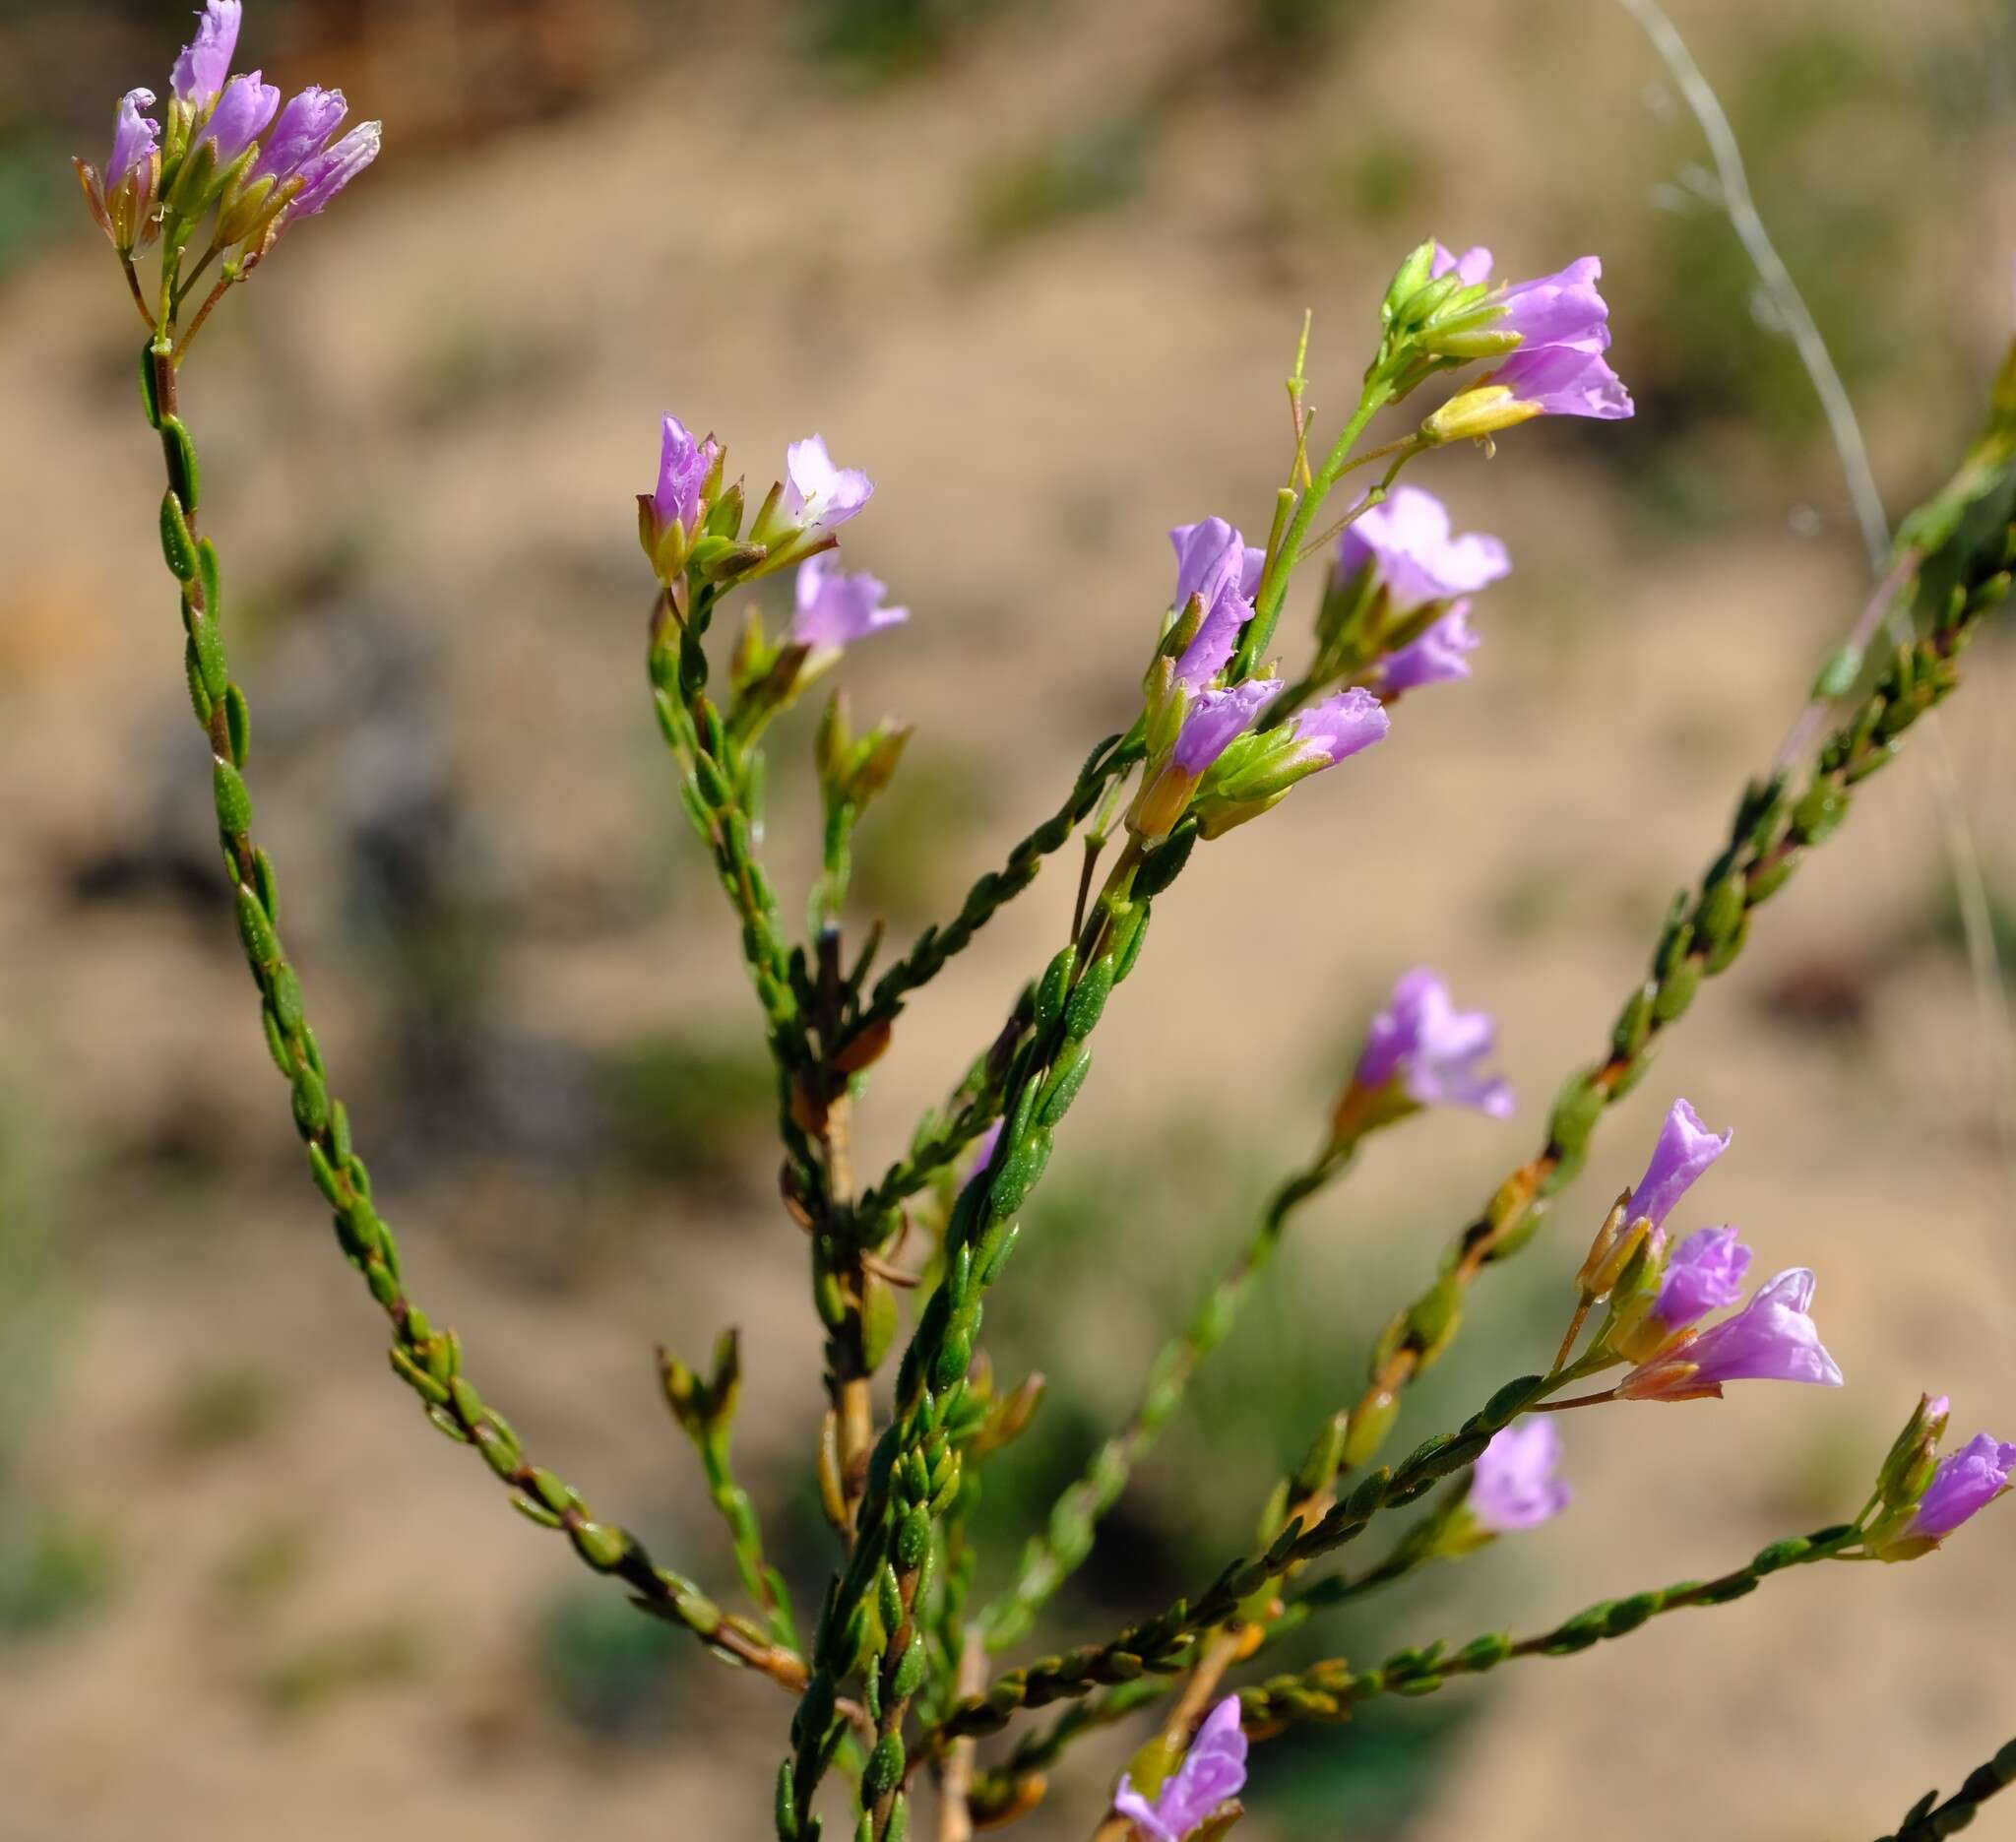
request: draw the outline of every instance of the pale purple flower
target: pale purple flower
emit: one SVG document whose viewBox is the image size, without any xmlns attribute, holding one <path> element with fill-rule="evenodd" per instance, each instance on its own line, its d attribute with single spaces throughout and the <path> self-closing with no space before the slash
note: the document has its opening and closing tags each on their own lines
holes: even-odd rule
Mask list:
<svg viewBox="0 0 2016 1842">
<path fill-rule="evenodd" d="M 1473 674 L 1466 655 L 1478 649 L 1481 641 L 1469 624 L 1471 602 L 1467 598 L 1453 603 L 1448 610 L 1413 641 L 1395 652 L 1383 665 L 1383 685 L 1389 693 L 1398 693 L 1435 683 L 1467 678 Z"/>
<path fill-rule="evenodd" d="M 816 434 L 788 446 L 784 507 L 792 522 L 801 530 L 822 534 L 837 529 L 857 514 L 866 504 L 874 491 L 872 480 L 859 470 L 836 468 L 821 435 Z"/>
<path fill-rule="evenodd" d="M 908 607 L 885 605 L 886 584 L 867 572 L 844 574 L 836 553 L 827 550 L 804 559 L 795 578 L 795 607 L 788 638 L 793 643 L 813 648 L 842 647 L 909 619 Z"/>
<path fill-rule="evenodd" d="M 289 215 L 296 219 L 320 214 L 343 188 L 377 158 L 381 148 L 382 123 L 370 120 L 359 125 L 324 151 L 308 158 L 296 171 L 302 187 L 289 205 Z"/>
<path fill-rule="evenodd" d="M 1170 756 L 1178 772 L 1192 778 L 1201 777 L 1236 738 L 1246 730 L 1260 712 L 1280 693 L 1281 685 L 1273 679 L 1249 679 L 1225 689 L 1203 691 L 1190 703 Z"/>
<path fill-rule="evenodd" d="M 1560 345 L 1595 353 L 1608 347 L 1607 305 L 1595 285 L 1603 273 L 1600 259 L 1588 255 L 1554 274 L 1510 286 L 1494 293 L 1489 301 L 1504 308 L 1502 317 L 1493 322 L 1492 330 L 1519 334 L 1523 349 Z"/>
<path fill-rule="evenodd" d="M 1940 1461 L 1912 1520 L 1903 1533 L 1903 1539 L 1942 1540 L 2010 1488 L 2011 1474 L 2016 1471 L 2016 1444 L 2003 1443 L 1984 1432 Z"/>
<path fill-rule="evenodd" d="M 223 87 L 239 33 L 243 0 L 206 0 L 194 38 L 180 51 L 172 72 L 172 95 L 199 111 L 217 97 Z"/>
<path fill-rule="evenodd" d="M 1733 1136 L 1730 1131 L 1719 1135 L 1709 1132 L 1689 1103 L 1682 1099 L 1673 1102 L 1644 1175 L 1633 1190 L 1624 1210 L 1627 1223 L 1647 1218 L 1658 1231 L 1680 1198 L 1728 1147 Z"/>
<path fill-rule="evenodd" d="M 255 180 L 268 175 L 282 182 L 295 174 L 307 160 L 323 150 L 347 114 L 346 100 L 341 91 L 310 86 L 287 101 L 265 144 L 251 176 Z"/>
<path fill-rule="evenodd" d="M 677 518 L 690 541 L 697 534 L 703 488 L 721 451 L 714 439 L 697 440 L 678 417 L 668 413 L 662 416 L 661 457 L 657 486 L 652 499 L 653 512 L 662 531 Z"/>
<path fill-rule="evenodd" d="M 1213 516 L 1201 522 L 1170 529 L 1169 536 L 1177 556 L 1177 582 L 1171 605 L 1180 611 L 1194 595 L 1201 595 L 1208 609 L 1218 599 L 1221 591 L 1229 581 L 1239 595 L 1250 601 L 1256 592 L 1265 559 L 1265 550 L 1245 544 L 1241 533 L 1227 521 Z"/>
<path fill-rule="evenodd" d="M 1239 1696 L 1231 1694 L 1218 1703 L 1199 1730 L 1179 1768 L 1166 1779 L 1152 1803 L 1133 1789 L 1129 1777 L 1123 1774 L 1112 1807 L 1152 1842 L 1182 1842 L 1244 1787 L 1248 1743 L 1240 1725 Z"/>
<path fill-rule="evenodd" d="M 1741 1243 L 1736 1227 L 1726 1226 L 1700 1229 L 1680 1242 L 1670 1258 L 1651 1313 L 1671 1331 L 1688 1327 L 1711 1312 L 1737 1302 L 1752 1260 L 1751 1250 Z"/>
<path fill-rule="evenodd" d="M 1338 763 L 1383 739 L 1390 730 L 1390 719 L 1376 697 L 1362 687 L 1351 687 L 1298 714 L 1292 721 L 1298 758 L 1324 768 Z"/>
<path fill-rule="evenodd" d="M 1515 1107 L 1509 1084 L 1482 1071 L 1480 1064 L 1493 1053 L 1496 1028 L 1489 1012 L 1457 1010 L 1445 983 L 1431 968 L 1418 967 L 1400 977 L 1386 1007 L 1373 1018 L 1355 1073 L 1356 1084 L 1371 1091 L 1399 1077 L 1405 1092 L 1419 1105 L 1462 1105 L 1500 1118 L 1510 1116 Z"/>
<path fill-rule="evenodd" d="M 210 118 L 204 137 L 214 145 L 218 166 L 223 168 L 243 155 L 269 124 L 280 104 L 280 88 L 262 82 L 262 73 L 256 70 L 249 75 L 234 76 L 224 88 Z"/>
<path fill-rule="evenodd" d="M 1240 593 L 1236 580 L 1228 577 L 1220 581 L 1196 635 L 1175 662 L 1173 679 L 1194 691 L 1200 689 L 1225 668 L 1232 657 L 1241 631 L 1254 614 L 1253 603 Z"/>
<path fill-rule="evenodd" d="M 1459 256 L 1437 241 L 1430 273 L 1431 279 L 1438 279 L 1453 272 L 1464 286 L 1475 286 L 1487 282 L 1492 265 L 1492 252 L 1483 246 L 1473 246 Z"/>
<path fill-rule="evenodd" d="M 1508 573 L 1511 564 L 1501 540 L 1478 532 L 1454 536 L 1449 511 L 1436 494 L 1411 485 L 1400 485 L 1380 503 L 1359 514 L 1341 536 L 1338 556 L 1339 573 L 1347 577 L 1369 562 L 1387 591 L 1392 611 L 1401 614 L 1425 603 L 1479 591 Z"/>
<path fill-rule="evenodd" d="M 1571 1500 L 1572 1490 L 1556 1476 L 1562 1444 L 1552 1422 L 1545 1419 L 1531 1419 L 1500 1429 L 1477 1460 L 1465 1506 L 1478 1523 L 1494 1534 L 1510 1533 L 1539 1526 L 1561 1512 Z"/>
<path fill-rule="evenodd" d="M 1720 1391 L 1724 1383 L 1751 1378 L 1841 1386 L 1842 1370 L 1822 1345 L 1809 1310 L 1817 1282 L 1809 1269 L 1791 1269 L 1776 1276 L 1756 1293 L 1743 1309 L 1670 1351 L 1633 1369 L 1618 1385 L 1617 1394 L 1628 1399 L 1682 1399 Z"/>
<path fill-rule="evenodd" d="M 106 192 L 114 191 L 146 163 L 158 148 L 160 130 L 158 123 L 140 112 L 156 103 L 156 94 L 142 87 L 127 92 L 118 105 L 111 151 L 104 181 Z"/>
<path fill-rule="evenodd" d="M 1489 375 L 1488 384 L 1510 390 L 1514 402 L 1544 414 L 1585 416 L 1600 419 L 1625 419 L 1635 414 L 1634 404 L 1621 381 L 1598 350 L 1570 345 L 1548 345 L 1516 349 Z"/>
</svg>

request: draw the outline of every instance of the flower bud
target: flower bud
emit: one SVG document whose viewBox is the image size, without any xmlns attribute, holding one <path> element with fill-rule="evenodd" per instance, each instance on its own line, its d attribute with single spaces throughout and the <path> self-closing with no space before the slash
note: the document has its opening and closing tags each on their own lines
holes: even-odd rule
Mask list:
<svg viewBox="0 0 2016 1842">
<path fill-rule="evenodd" d="M 1610 1284 L 1630 1255 L 1631 1247 L 1619 1245 L 1624 1241 L 1629 1196 L 1627 1192 L 1620 1196 L 1600 1227 L 1574 1282 L 1578 1293 L 1591 1300 L 1603 1298 L 1610 1288 L 1603 1279 L 1606 1273 Z"/>
<path fill-rule="evenodd" d="M 1420 423 L 1420 435 L 1431 443 L 1485 438 L 1545 413 L 1540 404 L 1518 400 L 1510 388 L 1496 384 L 1474 387 L 1448 400 Z"/>
<path fill-rule="evenodd" d="M 1924 1395 L 1886 1457 L 1878 1476 L 1877 1493 L 1885 1508 L 1891 1511 L 1915 1507 L 1924 1493 L 1934 1473 L 1937 1449 L 1949 1420 L 1949 1398 Z"/>
</svg>

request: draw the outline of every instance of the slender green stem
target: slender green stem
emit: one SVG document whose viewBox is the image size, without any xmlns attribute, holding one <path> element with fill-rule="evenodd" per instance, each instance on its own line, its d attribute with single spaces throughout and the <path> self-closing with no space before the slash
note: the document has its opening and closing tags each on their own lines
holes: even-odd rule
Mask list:
<svg viewBox="0 0 2016 1842">
<path fill-rule="evenodd" d="M 1265 655 L 1279 620 L 1293 566 L 1302 553 L 1314 520 L 1329 491 L 1342 473 L 1361 432 L 1392 395 L 1391 383 L 1377 378 L 1367 384 L 1356 410 L 1345 426 L 1331 452 L 1302 494 L 1279 546 L 1272 550 L 1256 598 L 1256 611 L 1246 630 L 1228 675 L 1233 682 L 1250 675 Z"/>
<path fill-rule="evenodd" d="M 1345 514 L 1320 534 L 1307 541 L 1296 559 L 1298 563 L 1306 560 L 1334 540 L 1361 517 L 1384 501 L 1406 464 L 1428 445 L 1416 434 L 1384 445 L 1356 458 L 1343 471 L 1347 472 L 1388 455 L 1395 457 L 1378 484 L 1361 498 Z"/>
<path fill-rule="evenodd" d="M 1127 774 L 1143 757 L 1139 727 L 1124 735 L 1108 737 L 1092 752 L 1059 809 L 1013 848 L 1003 867 L 982 875 L 969 891 L 957 917 L 943 927 L 928 926 L 907 953 L 880 977 L 854 1027 L 861 1031 L 896 1018 L 910 995 L 938 975 L 1007 904 L 1032 884 L 1044 858 L 1062 847 L 1080 822 L 1096 808 L 1110 784 Z"/>
<path fill-rule="evenodd" d="M 178 413 L 171 321 L 164 319 L 148 354 L 149 411 L 162 438 L 169 484 L 159 515 L 164 557 L 180 585 L 190 697 L 213 757 L 214 802 L 243 948 L 258 987 L 267 1044 L 291 1092 L 292 1110 L 312 1179 L 332 1208 L 339 1244 L 391 1323 L 393 1370 L 418 1395 L 433 1426 L 447 1437 L 474 1448 L 511 1493 L 514 1505 L 537 1524 L 562 1532 L 591 1569 L 622 1579 L 645 1610 L 688 1629 L 724 1658 L 751 1665 L 794 1692 L 807 1679 L 802 1660 L 742 1620 L 725 1615 L 684 1577 L 657 1564 L 637 1538 L 618 1525 L 597 1520 L 578 1492 L 530 1459 L 507 1420 L 484 1401 L 467 1372 L 460 1341 L 453 1329 L 439 1328 L 406 1290 L 398 1241 L 374 1203 L 368 1170 L 354 1149 L 346 1111 L 335 1094 L 305 1008 L 301 985 L 281 944 L 278 881 L 270 860 L 251 836 L 252 802 L 243 774 L 249 747 L 249 710 L 243 691 L 231 678 L 221 628 L 220 566 L 216 547 L 198 533 L 199 473 L 194 443 Z"/>
</svg>

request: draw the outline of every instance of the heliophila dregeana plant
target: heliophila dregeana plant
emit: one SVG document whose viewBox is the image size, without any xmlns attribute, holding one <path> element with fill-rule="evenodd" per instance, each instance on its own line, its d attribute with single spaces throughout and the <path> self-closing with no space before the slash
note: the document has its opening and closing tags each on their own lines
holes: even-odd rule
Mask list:
<svg viewBox="0 0 2016 1842">
<path fill-rule="evenodd" d="M 1089 1833 L 1147 1842 L 1221 1836 L 1239 1821 L 1248 1747 L 1295 1724 L 1344 1721 L 1360 1702 L 1623 1636 L 1659 1615 L 1739 1599 L 1791 1566 L 1928 1556 L 2008 1487 L 2016 1449 L 1984 1432 L 1942 1456 L 1948 1402 L 1921 1400 L 1848 1521 L 1777 1543 L 1717 1577 L 1606 1600 L 1554 1627 L 1268 1676 L 1259 1653 L 1329 1608 L 1549 1519 L 1567 1504 L 1555 1415 L 1715 1399 L 1738 1381 L 1844 1382 L 1813 1319 L 1815 1274 L 1799 1267 L 1755 1283 L 1736 1228 L 1675 1224 L 1672 1215 L 1731 1141 L 1675 1100 L 1640 1181 L 1606 1211 L 1563 1288 L 1561 1341 L 1454 1427 L 1388 1457 L 1411 1383 L 1449 1349 L 1478 1280 L 1530 1243 L 1611 1104 L 1645 1076 L 1660 1041 L 1741 951 L 1757 914 L 1850 816 L 1858 784 L 1896 755 L 1914 722 L 1956 687 L 1965 645 L 2007 595 L 2016 543 L 2016 356 L 1994 384 L 1987 426 L 1945 489 L 1908 522 L 1869 616 L 1909 609 L 1909 639 L 1866 658 L 1859 638 L 1827 663 L 1786 755 L 1742 791 L 1725 846 L 1676 901 L 1606 1039 L 1558 1091 L 1536 1155 L 1508 1175 L 1374 1347 L 1363 1390 L 1309 1430 L 1305 1457 L 1256 1509 L 1253 1546 L 1186 1597 L 1064 1653 L 1000 1667 L 1073 1569 L 1303 1203 L 1342 1175 L 1363 1141 L 1438 1105 L 1509 1113 L 1511 1094 L 1487 1069 L 1494 1026 L 1425 968 L 1400 976 L 1307 1164 L 1281 1181 L 1238 1256 L 1157 1359 L 1135 1409 L 983 1601 L 970 1524 L 979 1474 L 1038 1411 L 1038 1386 L 997 1389 L 980 1348 L 988 1293 L 1011 1280 L 1019 1219 L 1088 1076 L 1101 1018 L 1142 971 L 1154 908 L 1211 869 L 1211 843 L 1405 729 L 1407 701 L 1471 675 L 1477 602 L 1510 567 L 1496 539 L 1454 532 L 1442 503 L 1401 473 L 1444 450 L 1451 465 L 1545 416 L 1629 417 L 1593 257 L 1534 281 L 1497 280 L 1489 251 L 1420 243 L 1387 288 L 1355 409 L 1335 436 L 1318 435 L 1303 395 L 1307 327 L 1289 387 L 1293 439 L 1260 544 L 1218 516 L 1178 528 L 1168 604 L 1143 611 L 1140 714 L 1092 749 L 1058 808 L 900 955 L 848 927 L 851 843 L 863 813 L 900 769 L 907 728 L 854 729 L 835 693 L 816 731 L 824 857 L 801 934 L 764 866 L 761 817 L 768 726 L 868 636 L 908 618 L 875 578 L 844 567 L 841 540 L 875 488 L 810 435 L 754 504 L 719 443 L 664 415 L 658 477 L 637 508 L 654 593 L 648 686 L 684 807 L 736 925 L 775 1070 L 785 1209 L 805 1239 L 827 1390 L 813 1463 L 837 1555 L 817 1610 L 795 1608 L 731 1460 L 741 1352 L 730 1331 L 705 1372 L 662 1356 L 663 1390 L 724 1519 L 745 1610 L 728 1611 L 533 1458 L 476 1383 L 459 1339 L 415 1302 L 283 944 L 277 875 L 252 831 L 248 701 L 227 661 L 220 556 L 203 527 L 198 452 L 181 411 L 180 372 L 210 313 L 373 160 L 378 123 L 343 132 L 344 96 L 312 87 L 286 101 L 256 73 L 232 76 L 240 0 L 208 0 L 158 119 L 146 89 L 120 100 L 106 168 L 79 172 L 146 324 L 141 402 L 166 457 L 159 539 L 179 592 L 188 694 L 211 750 L 219 833 L 266 1036 L 341 1248 L 391 1324 L 391 1366 L 438 1430 L 491 1467 L 516 1506 L 655 1615 L 783 1690 L 774 1826 L 781 1841 L 960 1839 L 1030 1812 L 1065 1748 L 1131 1722 Z M 1068 937 L 892 1168 L 856 1170 L 851 1116 L 910 1003 L 1074 835 L 1085 853 Z M 1947 1835 L 2016 1773 L 2008 1747 L 1942 1806 L 1923 1799 L 1898 1835 Z M 1392 440 L 1359 446 L 1374 416 L 1439 386 L 1441 399 Z M 765 629 L 746 591 L 788 571 L 793 607 L 781 632 Z M 1313 612 L 1307 632 L 1282 624 L 1296 589 Z"/>
</svg>

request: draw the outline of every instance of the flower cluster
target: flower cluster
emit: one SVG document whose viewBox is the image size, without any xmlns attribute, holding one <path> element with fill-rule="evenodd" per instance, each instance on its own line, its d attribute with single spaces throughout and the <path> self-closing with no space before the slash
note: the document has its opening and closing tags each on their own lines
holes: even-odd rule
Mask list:
<svg viewBox="0 0 2016 1842">
<path fill-rule="evenodd" d="M 816 434 L 788 445 L 784 478 L 772 486 L 745 537 L 743 483 L 724 483 L 724 449 L 712 435 L 699 439 L 676 414 L 663 414 L 657 484 L 637 497 L 640 542 L 676 613 L 705 625 L 710 605 L 694 599 L 797 563 L 790 618 L 773 642 L 753 611 L 746 622 L 731 667 L 739 720 L 750 734 L 838 660 L 846 646 L 909 619 L 909 608 L 887 603 L 887 585 L 871 573 L 843 571 L 837 554 L 838 531 L 865 507 L 875 489 L 866 473 L 836 466 L 822 437 Z M 843 709 L 829 710 L 817 756 L 827 794 L 856 807 L 887 784 L 910 730 L 888 723 L 855 738 Z"/>
<path fill-rule="evenodd" d="M 2016 1467 L 2016 1446 L 1984 1431 L 1942 1459 L 1937 1455 L 1951 1416 L 1948 1398 L 1925 1396 L 1899 1436 L 1879 1473 L 1877 1492 L 1880 1514 L 1868 1537 L 1868 1551 L 1880 1559 L 1895 1561 L 1914 1559 L 1936 1550 L 1951 1534 L 2009 1490 Z"/>
<path fill-rule="evenodd" d="M 1242 637 L 1252 619 L 1265 555 L 1225 520 L 1213 518 L 1170 530 L 1178 570 L 1170 623 L 1148 675 L 1146 724 L 1150 762 L 1126 822 L 1138 838 L 1151 842 L 1166 836 L 1189 814 L 1197 817 L 1203 837 L 1216 837 L 1277 804 L 1295 783 L 1383 739 L 1391 725 L 1377 698 L 1363 687 L 1350 687 L 1273 724 L 1265 720 L 1285 688 L 1271 675 L 1228 681 Z"/>
<path fill-rule="evenodd" d="M 1817 1282 L 1808 1268 L 1786 1269 L 1764 1284 L 1739 1310 L 1704 1330 L 1701 1320 L 1738 1301 L 1752 1258 L 1734 1227 L 1702 1228 L 1670 1251 L 1665 1224 L 1683 1196 L 1728 1149 L 1732 1134 L 1710 1132 L 1688 1101 L 1673 1102 L 1642 1177 L 1611 1212 L 1577 1277 L 1585 1301 L 1609 1300 L 1609 1310 L 1585 1368 L 1626 1362 L 1633 1366 L 1612 1392 L 1616 1398 L 1674 1402 L 1721 1395 L 1726 1382 L 1766 1378 L 1837 1386 L 1843 1373 L 1820 1340 L 1810 1309 Z"/>
<path fill-rule="evenodd" d="M 94 215 L 123 257 L 163 235 L 177 255 L 208 210 L 217 207 L 216 244 L 240 251 L 239 261 L 264 253 L 286 224 L 318 214 L 378 155 L 382 125 L 367 121 L 338 138 L 348 109 L 341 91 L 309 86 L 282 105 L 282 91 L 264 82 L 262 71 L 230 75 L 242 20 L 242 0 L 207 0 L 194 35 L 173 64 L 165 126 L 143 112 L 157 103 L 154 92 L 135 88 L 117 105 L 111 152 L 103 175 L 80 160 L 78 167 Z"/>
<path fill-rule="evenodd" d="M 1389 330 L 1385 360 L 1400 396 L 1430 372 L 1480 359 L 1497 361 L 1493 369 L 1441 406 L 1421 424 L 1420 437 L 1428 443 L 1483 438 L 1536 416 L 1556 414 L 1618 420 L 1635 413 L 1628 392 L 1604 355 L 1610 344 L 1607 305 L 1598 288 L 1602 263 L 1591 255 L 1539 279 L 1492 285 L 1492 252 L 1476 246 L 1459 255 L 1432 239 L 1414 251 L 1396 275 L 1383 307 Z"/>
</svg>

